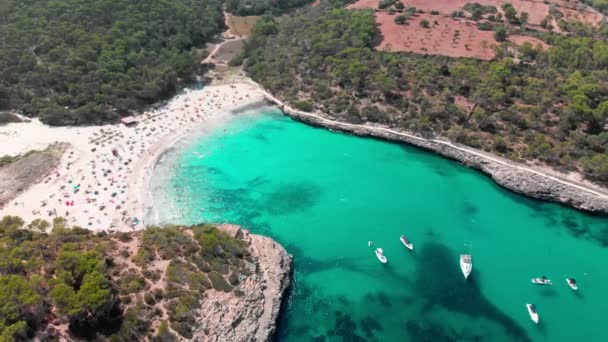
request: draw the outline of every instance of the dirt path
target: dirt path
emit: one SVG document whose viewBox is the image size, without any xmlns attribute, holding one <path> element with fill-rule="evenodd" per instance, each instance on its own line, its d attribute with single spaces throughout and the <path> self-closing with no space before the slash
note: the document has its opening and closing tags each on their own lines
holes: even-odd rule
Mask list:
<svg viewBox="0 0 608 342">
<path fill-rule="evenodd" d="M 541 176 L 559 183 L 585 192 L 596 196 L 603 199 L 608 199 L 608 192 L 604 190 L 596 189 L 580 183 L 567 180 L 533 168 L 509 161 L 500 157 L 489 154 L 472 148 L 454 144 L 448 141 L 436 139 L 428 139 L 414 135 L 386 128 L 373 126 L 364 124 L 352 124 L 325 118 L 317 114 L 304 112 L 296 110 L 286 105 L 278 99 L 264 90 L 265 96 L 271 101 L 275 103 L 284 109 L 294 112 L 300 115 L 310 117 L 327 124 L 335 124 L 347 127 L 356 128 L 363 128 L 372 131 L 384 132 L 405 137 L 423 142 L 439 144 L 470 154 L 474 155 L 493 162 L 499 164 L 518 170 L 529 172 Z"/>
<path fill-rule="evenodd" d="M 239 38 L 233 39 L 225 40 L 220 43 L 215 45 L 213 50 L 209 53 L 205 59 L 203 59 L 201 63 L 205 64 L 206 63 L 212 63 L 212 60 L 217 53 L 222 47 L 224 44 L 237 41 L 243 40 L 247 38 L 248 37 L 243 37 L 235 36 Z M 229 28 L 224 32 L 223 31 L 222 36 L 231 36 L 235 37 L 230 32 L 230 27 L 228 21 L 228 14 L 224 11 L 225 26 Z"/>
</svg>

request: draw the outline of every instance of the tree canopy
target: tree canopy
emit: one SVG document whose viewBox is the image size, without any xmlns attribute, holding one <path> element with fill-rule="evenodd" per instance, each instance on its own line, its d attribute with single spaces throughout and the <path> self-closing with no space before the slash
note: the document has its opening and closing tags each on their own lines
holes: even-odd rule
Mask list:
<svg viewBox="0 0 608 342">
<path fill-rule="evenodd" d="M 593 38 L 584 33 L 591 29 L 595 37 L 607 37 L 605 27 L 573 31 L 570 36 L 547 33 L 534 33 L 553 46 L 547 49 L 527 43 L 517 46 L 507 42 L 497 47 L 497 59 L 489 61 L 377 51 L 373 48 L 380 39 L 372 10 L 333 9 L 322 6 L 303 10 L 297 15 L 275 19 L 267 16 L 259 20 L 246 47 L 246 69 L 253 78 L 274 93 L 294 104 L 303 101 L 312 102 L 314 108 L 338 119 L 351 122 L 374 122 L 426 135 L 442 135 L 461 143 L 493 152 L 515 160 L 541 162 L 560 169 L 580 171 L 588 178 L 601 183 L 608 183 L 608 133 L 606 129 L 608 114 L 608 45 L 604 39 Z"/>
<path fill-rule="evenodd" d="M 172 94 L 176 89 L 178 82 L 191 80 L 195 74 L 203 71 L 198 62 L 198 49 L 225 28 L 221 0 L 177 0 L 171 1 L 87 0 L 4 0 L 0 6 L 0 42 L 2 49 L 0 60 L 0 109 L 17 108 L 28 115 L 38 115 L 44 122 L 55 125 L 98 123 L 115 119 L 124 112 L 140 109 Z"/>
<path fill-rule="evenodd" d="M 51 224 L 39 219 L 27 225 L 19 217 L 7 216 L 0 220 L 0 341 L 27 340 L 48 340 L 59 337 L 55 324 L 66 324 L 71 338 L 79 339 L 123 341 L 140 340 L 145 336 L 150 340 L 155 340 L 152 327 L 155 320 L 159 320 L 158 311 L 165 310 L 168 314 L 168 321 L 160 322 L 156 335 L 163 341 L 174 340 L 173 331 L 187 338 L 191 338 L 194 318 L 206 290 L 211 288 L 226 292 L 239 291 L 239 280 L 248 276 L 255 260 L 251 259 L 245 241 L 232 237 L 209 224 L 190 227 L 151 227 L 141 233 L 95 233 L 79 228 L 66 226 L 65 220 L 58 218 Z M 151 284 L 159 281 L 161 272 L 152 264 L 157 260 L 167 260 L 166 275 L 158 289 L 151 290 Z M 132 241 L 143 246 L 132 253 L 124 246 Z"/>
<path fill-rule="evenodd" d="M 231 13 L 242 16 L 257 15 L 268 13 L 276 15 L 284 13 L 291 9 L 309 4 L 314 0 L 226 0 L 226 10 Z"/>
</svg>

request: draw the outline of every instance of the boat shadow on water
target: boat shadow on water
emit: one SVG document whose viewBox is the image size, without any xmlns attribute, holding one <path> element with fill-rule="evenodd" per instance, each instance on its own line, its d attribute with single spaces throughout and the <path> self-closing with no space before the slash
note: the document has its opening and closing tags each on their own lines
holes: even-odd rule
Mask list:
<svg viewBox="0 0 608 342">
<path fill-rule="evenodd" d="M 458 267 L 458 257 L 444 245 L 433 242 L 421 246 L 417 260 L 417 276 L 415 282 L 416 293 L 424 298 L 426 302 L 422 315 L 428 314 L 437 306 L 452 311 L 458 312 L 474 318 L 484 318 L 498 324 L 504 328 L 505 332 L 511 336 L 512 340 L 519 341 L 531 341 L 526 331 L 512 319 L 489 301 L 480 290 L 480 285 L 478 280 L 479 270 L 474 270 L 469 279 L 465 280 Z M 458 337 L 448 335 L 447 329 L 442 329 L 435 327 L 431 333 L 438 335 L 435 340 L 450 340 Z M 422 333 L 428 334 L 430 331 L 422 331 L 417 327 L 413 327 L 409 330 L 412 340 L 417 340 L 422 336 L 414 336 Z M 424 338 L 428 340 L 428 335 Z"/>
<path fill-rule="evenodd" d="M 544 297 L 558 297 L 559 295 L 558 293 L 553 286 L 544 286 L 538 289 L 539 294 Z"/>
</svg>

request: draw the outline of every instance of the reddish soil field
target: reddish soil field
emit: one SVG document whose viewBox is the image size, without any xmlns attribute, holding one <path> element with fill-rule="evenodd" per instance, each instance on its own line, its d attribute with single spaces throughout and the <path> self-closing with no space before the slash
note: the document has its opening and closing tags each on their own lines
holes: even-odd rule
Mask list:
<svg viewBox="0 0 608 342">
<path fill-rule="evenodd" d="M 415 0 L 403 0 L 402 2 L 407 6 L 412 6 L 426 11 L 435 10 L 448 14 L 456 10 L 460 10 L 468 3 L 477 2 L 483 5 L 489 5 L 494 6 L 502 13 L 502 4 L 509 2 L 519 13 L 523 11 L 528 12 L 529 16 L 528 22 L 533 25 L 539 25 L 542 19 L 546 17 L 549 13 L 550 4 L 553 3 L 560 5 L 557 9 L 568 19 L 574 19 L 596 25 L 601 21 L 602 15 L 590 9 L 584 10 L 576 10 L 575 2 L 569 2 L 550 0 L 548 5 L 541 0 L 511 0 L 507 1 L 503 0 L 447 0 L 443 1 Z"/>
<path fill-rule="evenodd" d="M 366 9 L 368 8 L 373 9 L 377 9 L 378 4 L 380 0 L 360 0 L 347 6 L 346 8 L 351 9 Z"/>
<path fill-rule="evenodd" d="M 250 35 L 252 29 L 256 22 L 260 17 L 258 16 L 234 16 L 230 14 L 227 14 L 226 23 L 229 28 L 229 32 L 233 35 L 242 37 Z"/>
<path fill-rule="evenodd" d="M 528 12 L 529 16 L 528 22 L 533 25 L 539 25 L 542 19 L 546 17 L 549 13 L 550 4 L 557 4 L 561 7 L 556 8 L 563 14 L 566 19 L 574 19 L 594 25 L 598 25 L 602 19 L 602 15 L 590 8 L 582 10 L 576 9 L 576 1 L 567 2 L 558 0 L 550 0 L 548 5 L 541 0 L 511 0 L 507 1 L 503 0 L 401 0 L 408 7 L 414 7 L 429 12 L 433 10 L 439 11 L 443 14 L 449 14 L 457 10 L 461 10 L 468 3 L 478 2 L 483 5 L 488 5 L 495 6 L 498 10 L 502 12 L 501 5 L 508 2 L 511 3 L 518 13 L 523 11 Z M 355 9 L 370 8 L 377 9 L 379 0 L 361 0 L 346 7 Z M 552 26 L 557 27 L 555 21 Z"/>
<path fill-rule="evenodd" d="M 488 60 L 494 57 L 493 45 L 496 44 L 491 31 L 481 31 L 473 24 L 439 15 L 431 15 L 425 14 L 419 15 L 409 20 L 407 25 L 399 25 L 394 22 L 395 16 L 380 11 L 375 15 L 384 39 L 377 49 L 387 51 L 405 51 L 423 54 L 432 54 L 456 57 L 470 57 Z M 432 24 L 429 29 L 420 27 L 420 22 L 424 18 Z"/>
<path fill-rule="evenodd" d="M 455 57 L 466 57 L 489 60 L 495 57 L 494 47 L 497 43 L 493 31 L 482 31 L 477 28 L 474 23 L 455 19 L 442 15 L 420 14 L 409 20 L 407 25 L 399 25 L 394 22 L 394 16 L 384 12 L 378 12 L 375 16 L 384 39 L 377 48 L 384 51 L 403 51 L 424 54 L 441 55 Z M 544 47 L 548 47 L 544 42 L 532 37 L 511 35 L 508 39 L 517 45 L 528 41 L 534 46 L 540 43 Z M 421 19 L 425 19 L 431 24 L 431 28 L 421 28 L 420 23 Z"/>
</svg>

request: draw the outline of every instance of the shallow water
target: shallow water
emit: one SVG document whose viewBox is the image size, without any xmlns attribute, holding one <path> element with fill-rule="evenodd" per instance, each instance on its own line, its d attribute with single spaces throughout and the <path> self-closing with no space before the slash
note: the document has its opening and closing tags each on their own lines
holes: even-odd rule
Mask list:
<svg viewBox="0 0 608 342">
<path fill-rule="evenodd" d="M 350 136 L 304 125 L 281 115 L 276 109 L 267 108 L 236 116 L 223 126 L 202 132 L 192 141 L 182 143 L 163 157 L 152 179 L 155 211 L 149 215 L 160 222 L 193 223 L 204 221 L 236 223 L 277 240 L 294 256 L 295 267 L 293 288 L 285 305 L 278 336 L 279 341 L 457 341 L 569 341 L 576 340 L 607 341 L 608 337 L 605 327 L 608 297 L 604 291 L 608 285 L 608 220 L 589 216 L 557 205 L 530 200 L 503 190 L 485 176 L 446 159 L 403 145 Z M 465 281 L 459 268 L 458 255 L 464 252 L 473 253 L 474 270 L 469 281 Z M 380 265 L 367 241 L 373 240 L 373 247 L 382 247 L 389 261 L 387 265 Z M 535 303 L 542 323 L 535 325 L 529 318 L 525 303 Z M 544 274 L 553 280 L 554 286 L 541 287 L 531 284 L 530 279 Z M 398 238 L 404 232 L 414 244 L 414 252 L 406 251 Z M 581 291 L 574 292 L 565 284 L 565 275 L 576 278 Z"/>
</svg>

